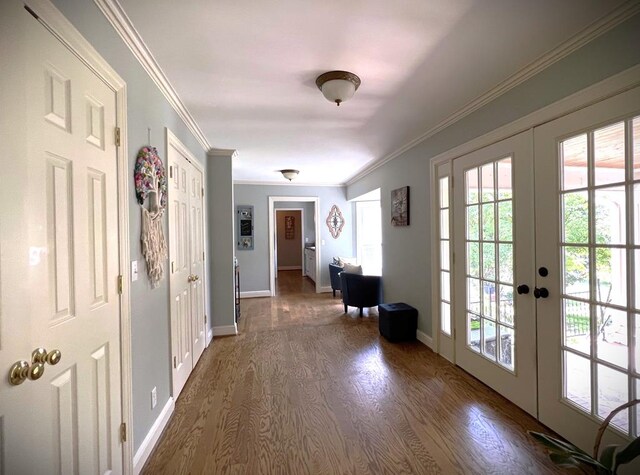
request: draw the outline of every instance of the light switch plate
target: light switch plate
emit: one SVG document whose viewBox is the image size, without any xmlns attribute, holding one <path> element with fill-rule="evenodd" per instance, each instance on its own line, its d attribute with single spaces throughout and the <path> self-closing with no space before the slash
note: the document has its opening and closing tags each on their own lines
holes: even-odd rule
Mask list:
<svg viewBox="0 0 640 475">
<path fill-rule="evenodd" d="M 138 280 L 138 265 L 136 260 L 135 260 L 131 262 L 131 281 L 133 282 Z"/>
</svg>

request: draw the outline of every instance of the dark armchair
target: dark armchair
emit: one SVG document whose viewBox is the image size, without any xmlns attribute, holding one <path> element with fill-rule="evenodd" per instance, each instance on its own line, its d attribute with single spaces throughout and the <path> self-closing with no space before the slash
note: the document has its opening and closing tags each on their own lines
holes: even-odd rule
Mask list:
<svg viewBox="0 0 640 475">
<path fill-rule="evenodd" d="M 345 312 L 348 310 L 348 306 L 357 307 L 360 309 L 360 317 L 363 312 L 363 307 L 373 307 L 382 303 L 382 281 L 380 276 L 372 276 L 355 274 L 344 272 L 340 273 L 341 283 L 341 289 Z"/>
<path fill-rule="evenodd" d="M 341 280 L 339 275 L 343 270 L 343 268 L 337 265 L 333 264 L 329 264 L 330 277 L 331 285 L 333 293 L 333 297 L 335 298 L 336 290 L 341 291 Z"/>
</svg>

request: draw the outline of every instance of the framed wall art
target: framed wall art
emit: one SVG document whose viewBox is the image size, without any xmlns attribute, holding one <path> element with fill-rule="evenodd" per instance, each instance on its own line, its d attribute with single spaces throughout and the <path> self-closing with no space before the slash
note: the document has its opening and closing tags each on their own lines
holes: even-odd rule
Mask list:
<svg viewBox="0 0 640 475">
<path fill-rule="evenodd" d="M 326 223 L 333 238 L 337 239 L 341 233 L 345 223 L 344 217 L 343 217 L 341 212 L 337 205 L 334 204 L 332 207 L 326 220 Z"/>
<path fill-rule="evenodd" d="M 410 186 L 406 186 L 391 191 L 391 224 L 394 226 L 409 226 L 410 222 Z"/>
</svg>

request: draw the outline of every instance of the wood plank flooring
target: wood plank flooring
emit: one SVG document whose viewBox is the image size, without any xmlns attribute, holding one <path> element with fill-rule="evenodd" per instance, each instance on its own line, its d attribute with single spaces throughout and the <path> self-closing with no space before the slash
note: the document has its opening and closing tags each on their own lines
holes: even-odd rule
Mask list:
<svg viewBox="0 0 640 475">
<path fill-rule="evenodd" d="M 176 404 L 176 411 L 143 472 L 147 474 L 524 474 L 564 473 L 550 462 L 546 454 L 526 433 L 527 429 L 546 430 L 530 416 L 420 343 L 391 344 L 379 336 L 377 309 L 371 309 L 360 319 L 357 308 L 344 315 L 340 298 L 314 293 L 312 284 L 297 271 L 280 272 L 278 297 L 243 300 L 239 336 L 218 338 L 207 348 Z"/>
</svg>

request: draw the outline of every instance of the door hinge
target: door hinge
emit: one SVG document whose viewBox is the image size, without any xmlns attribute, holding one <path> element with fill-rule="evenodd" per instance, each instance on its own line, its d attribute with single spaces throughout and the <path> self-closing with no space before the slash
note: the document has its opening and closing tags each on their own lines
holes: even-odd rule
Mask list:
<svg viewBox="0 0 640 475">
<path fill-rule="evenodd" d="M 115 144 L 118 148 L 121 144 L 121 131 L 120 127 L 116 127 L 115 130 Z"/>
<path fill-rule="evenodd" d="M 123 292 L 123 275 L 118 275 L 118 294 L 122 294 Z"/>
<path fill-rule="evenodd" d="M 172 261 L 171 264 L 171 273 L 174 273 L 174 261 Z"/>
<path fill-rule="evenodd" d="M 205 251 L 204 253 L 203 251 L 202 256 L 203 262 L 205 259 Z"/>
<path fill-rule="evenodd" d="M 173 363 L 174 369 L 177 368 L 177 359 L 175 355 L 173 358 Z"/>
<path fill-rule="evenodd" d="M 206 326 L 207 321 L 207 317 L 205 313 L 204 318 L 204 323 Z"/>
<path fill-rule="evenodd" d="M 120 426 L 120 439 L 122 443 L 126 442 L 127 440 L 127 427 L 125 422 L 122 422 Z"/>
<path fill-rule="evenodd" d="M 173 176 L 173 166 L 168 167 L 170 168 L 170 172 L 169 174 L 171 179 Z"/>
<path fill-rule="evenodd" d="M 201 189 L 202 197 L 204 197 L 204 188 L 202 187 Z"/>
<path fill-rule="evenodd" d="M 455 264 L 455 253 L 456 252 L 452 253 L 452 263 Z"/>
</svg>

